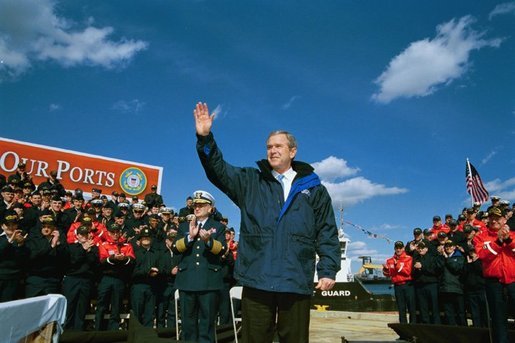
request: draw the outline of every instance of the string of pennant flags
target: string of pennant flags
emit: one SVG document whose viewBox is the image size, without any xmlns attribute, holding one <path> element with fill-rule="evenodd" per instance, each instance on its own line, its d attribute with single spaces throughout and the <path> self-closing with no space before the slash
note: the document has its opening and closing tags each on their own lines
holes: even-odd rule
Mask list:
<svg viewBox="0 0 515 343">
<path fill-rule="evenodd" d="M 381 234 L 374 233 L 364 228 L 359 225 L 352 223 L 348 221 L 343 221 L 344 223 L 349 225 L 361 231 L 369 237 L 371 238 L 378 239 L 383 239 L 387 241 L 390 245 L 392 242 L 392 240 L 385 235 Z"/>
</svg>

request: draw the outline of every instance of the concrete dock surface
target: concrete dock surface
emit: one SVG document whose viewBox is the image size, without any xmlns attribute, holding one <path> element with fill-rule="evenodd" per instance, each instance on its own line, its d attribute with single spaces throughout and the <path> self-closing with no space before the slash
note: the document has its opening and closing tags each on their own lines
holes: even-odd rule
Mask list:
<svg viewBox="0 0 515 343">
<path fill-rule="evenodd" d="M 394 341 L 400 337 L 391 329 L 386 325 L 389 323 L 398 323 L 398 316 L 397 312 L 357 312 L 335 311 L 319 311 L 311 310 L 310 337 L 310 342 L 315 343 L 342 343 L 342 336 L 349 341 L 372 341 L 385 342 Z"/>
</svg>

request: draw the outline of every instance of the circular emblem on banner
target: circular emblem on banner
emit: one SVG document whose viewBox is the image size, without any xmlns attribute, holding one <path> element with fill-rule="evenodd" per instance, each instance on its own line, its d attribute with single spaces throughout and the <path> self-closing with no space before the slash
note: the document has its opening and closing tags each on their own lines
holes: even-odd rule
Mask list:
<svg viewBox="0 0 515 343">
<path fill-rule="evenodd" d="M 121 174 L 120 179 L 120 186 L 124 192 L 130 195 L 137 195 L 143 192 L 146 187 L 147 183 L 147 178 L 144 172 L 138 168 L 134 167 L 126 168 Z"/>
</svg>

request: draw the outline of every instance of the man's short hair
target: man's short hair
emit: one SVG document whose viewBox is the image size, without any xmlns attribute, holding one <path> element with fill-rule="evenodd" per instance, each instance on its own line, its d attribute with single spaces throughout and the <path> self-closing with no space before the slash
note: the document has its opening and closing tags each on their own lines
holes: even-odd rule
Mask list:
<svg viewBox="0 0 515 343">
<path fill-rule="evenodd" d="M 267 143 L 270 138 L 270 137 L 281 134 L 285 134 L 288 141 L 288 145 L 290 149 L 295 148 L 297 148 L 297 143 L 295 138 L 292 134 L 287 131 L 281 130 L 277 130 L 270 133 L 267 139 Z"/>
</svg>

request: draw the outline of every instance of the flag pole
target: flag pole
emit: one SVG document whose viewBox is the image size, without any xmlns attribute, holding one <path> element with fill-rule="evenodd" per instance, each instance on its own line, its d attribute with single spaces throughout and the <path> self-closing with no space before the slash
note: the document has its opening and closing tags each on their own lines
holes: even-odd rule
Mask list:
<svg viewBox="0 0 515 343">
<path fill-rule="evenodd" d="M 466 159 L 468 174 L 469 179 L 472 180 L 471 168 L 468 156 Z M 472 191 L 470 194 L 471 200 L 471 207 L 475 206 L 474 205 L 474 200 L 472 195 Z"/>
</svg>

